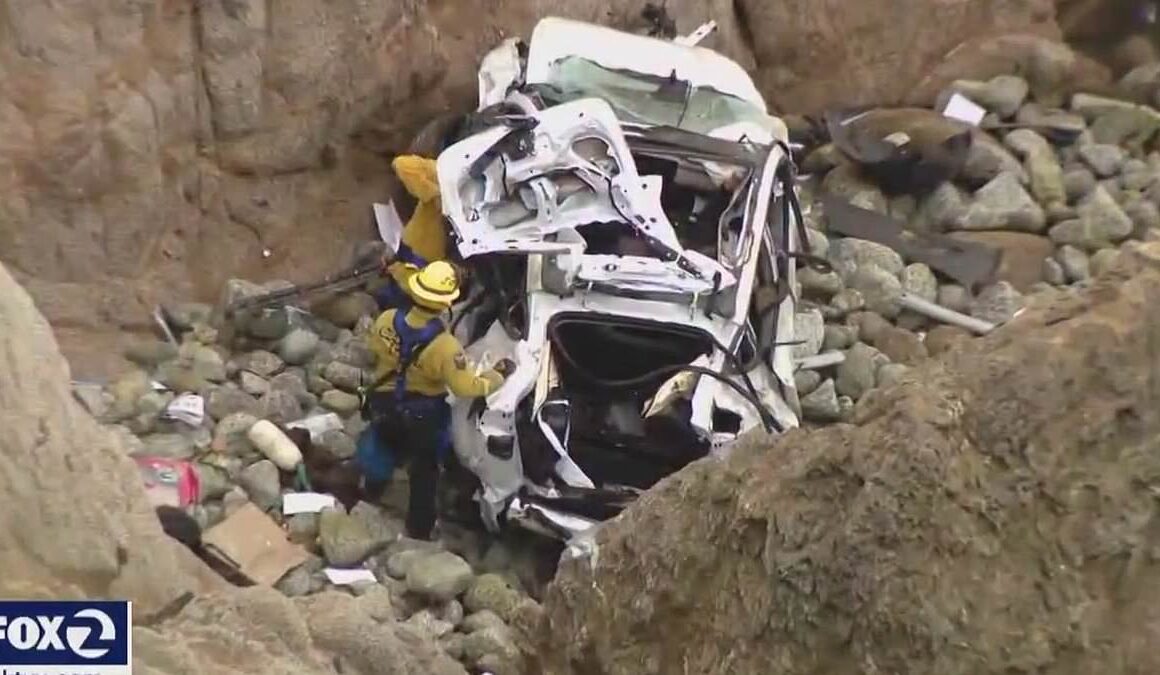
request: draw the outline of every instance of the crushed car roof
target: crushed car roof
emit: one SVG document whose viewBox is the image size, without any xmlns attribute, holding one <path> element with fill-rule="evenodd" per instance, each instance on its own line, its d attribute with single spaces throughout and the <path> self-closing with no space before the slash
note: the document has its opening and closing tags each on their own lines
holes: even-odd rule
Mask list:
<svg viewBox="0 0 1160 675">
<path fill-rule="evenodd" d="M 536 26 L 530 39 L 526 76 L 526 81 L 532 85 L 551 82 L 552 66 L 556 61 L 569 56 L 578 56 L 612 69 L 621 69 L 667 77 L 675 72 L 677 78 L 687 81 L 695 87 L 708 87 L 740 98 L 766 112 L 766 104 L 750 77 L 739 64 L 719 53 L 706 48 L 684 45 L 669 41 L 622 32 L 608 27 L 555 17 L 543 18 Z"/>
</svg>

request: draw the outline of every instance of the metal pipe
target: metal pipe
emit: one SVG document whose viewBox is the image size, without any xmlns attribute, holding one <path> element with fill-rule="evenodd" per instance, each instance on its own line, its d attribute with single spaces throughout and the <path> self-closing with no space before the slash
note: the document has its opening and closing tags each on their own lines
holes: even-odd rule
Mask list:
<svg viewBox="0 0 1160 675">
<path fill-rule="evenodd" d="M 802 370 L 813 370 L 841 364 L 845 361 L 845 353 L 841 351 L 828 351 L 812 356 L 807 357 L 800 359 L 795 362 L 798 368 Z"/>
<path fill-rule="evenodd" d="M 164 334 L 169 343 L 178 348 L 180 345 L 169 325 L 165 315 L 165 311 L 161 305 L 156 305 L 152 313 L 152 317 Z"/>
<path fill-rule="evenodd" d="M 963 328 L 982 335 L 989 333 L 997 327 L 994 323 L 989 322 L 952 310 L 909 293 L 903 292 L 898 302 L 902 307 L 932 319 Z"/>
</svg>

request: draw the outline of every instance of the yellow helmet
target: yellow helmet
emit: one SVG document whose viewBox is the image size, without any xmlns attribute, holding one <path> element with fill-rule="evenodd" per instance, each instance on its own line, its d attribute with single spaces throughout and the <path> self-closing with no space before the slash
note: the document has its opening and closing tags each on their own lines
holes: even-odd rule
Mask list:
<svg viewBox="0 0 1160 675">
<path fill-rule="evenodd" d="M 439 260 L 429 264 L 425 267 L 410 276 L 407 282 L 409 293 L 418 304 L 431 308 L 440 309 L 448 308 L 458 298 L 460 293 L 457 275 L 452 265 L 445 261 Z"/>
</svg>

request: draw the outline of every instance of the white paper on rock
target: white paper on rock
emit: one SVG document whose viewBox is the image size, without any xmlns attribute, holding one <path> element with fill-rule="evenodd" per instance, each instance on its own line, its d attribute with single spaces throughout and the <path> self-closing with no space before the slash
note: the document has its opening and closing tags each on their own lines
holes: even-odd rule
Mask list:
<svg viewBox="0 0 1160 675">
<path fill-rule="evenodd" d="M 162 414 L 163 419 L 177 420 L 194 427 L 200 426 L 204 420 L 205 412 L 205 403 L 203 398 L 196 394 L 187 393 L 179 396 L 169 403 Z"/>
<path fill-rule="evenodd" d="M 404 226 L 392 200 L 385 203 L 374 203 L 372 208 L 380 238 L 385 242 L 390 253 L 394 254 L 398 251 Z"/>
<path fill-rule="evenodd" d="M 366 582 L 376 583 L 377 579 L 371 571 L 363 568 L 353 569 L 329 568 L 325 568 L 324 572 L 330 582 L 335 585 L 353 585 Z"/>
<path fill-rule="evenodd" d="M 342 419 L 334 412 L 313 416 L 294 421 L 286 425 L 290 429 L 298 428 L 307 430 L 310 434 L 312 442 L 320 442 L 322 435 L 329 431 L 345 429 Z"/>
<path fill-rule="evenodd" d="M 977 127 L 986 114 L 986 110 L 970 99 L 958 93 L 954 93 L 951 97 L 946 106 L 943 112 L 943 116 L 954 119 L 967 123 Z"/>
<path fill-rule="evenodd" d="M 283 497 L 283 515 L 291 515 L 302 513 L 316 513 L 327 507 L 333 507 L 337 504 L 333 495 L 311 492 L 299 492 L 297 493 L 286 493 Z"/>
</svg>

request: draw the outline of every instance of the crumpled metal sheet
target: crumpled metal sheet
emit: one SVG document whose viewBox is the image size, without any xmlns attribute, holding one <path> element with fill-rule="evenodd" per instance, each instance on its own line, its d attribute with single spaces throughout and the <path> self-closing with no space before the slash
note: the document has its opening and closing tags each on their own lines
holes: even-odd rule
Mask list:
<svg viewBox="0 0 1160 675">
<path fill-rule="evenodd" d="M 972 292 L 977 288 L 993 281 L 1001 261 L 1001 253 L 998 249 L 978 243 L 958 240 L 944 235 L 916 233 L 904 230 L 900 222 L 889 216 L 853 205 L 846 200 L 829 193 L 822 195 L 823 208 L 827 218 L 827 227 L 830 232 L 880 243 L 896 251 L 908 261 L 920 262 L 949 277 Z"/>
</svg>

